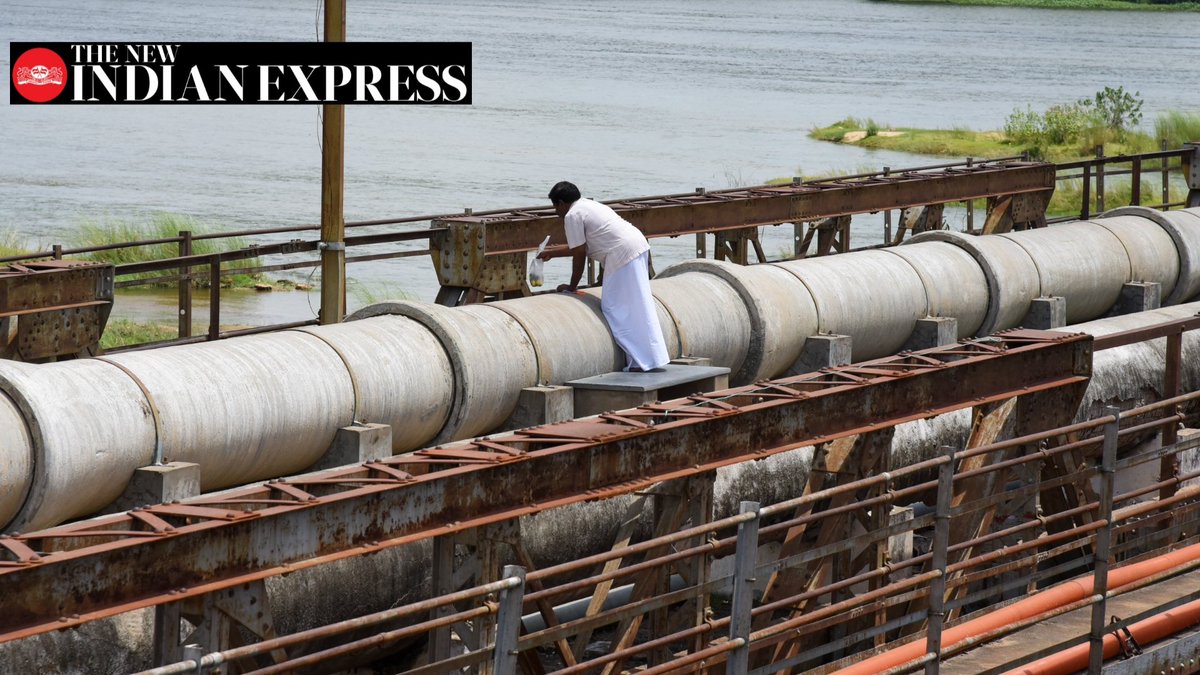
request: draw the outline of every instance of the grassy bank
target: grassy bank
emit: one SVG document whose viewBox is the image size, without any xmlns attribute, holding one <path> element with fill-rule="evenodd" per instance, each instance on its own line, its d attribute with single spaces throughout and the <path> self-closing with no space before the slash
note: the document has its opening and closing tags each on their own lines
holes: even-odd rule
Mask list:
<svg viewBox="0 0 1200 675">
<path fill-rule="evenodd" d="M 1151 3 L 1144 0 L 875 0 L 879 2 L 886 2 L 910 4 L 932 4 L 972 6 L 1020 7 L 1051 9 L 1139 11 L 1171 11 L 1194 12 L 1200 11 L 1200 2 L 1172 2 L 1168 4 L 1160 2 Z"/>
<path fill-rule="evenodd" d="M 978 131 L 963 129 L 927 129 L 881 126 L 872 131 L 870 121 L 862 121 L 851 117 L 811 131 L 808 136 L 815 139 L 869 148 L 943 157 L 960 157 L 993 158 L 1020 155 L 1027 152 L 1033 157 L 1053 162 L 1065 162 L 1094 157 L 1094 146 L 1103 145 L 1108 156 L 1149 152 L 1160 150 L 1160 138 L 1167 138 L 1169 147 L 1176 148 L 1184 141 L 1200 138 L 1200 114 L 1173 113 L 1167 123 L 1157 127 L 1154 134 L 1136 131 L 1124 133 L 1123 137 L 1109 136 L 1101 133 L 1087 134 L 1072 143 L 1040 144 L 1013 140 L 1004 131 Z"/>
<path fill-rule="evenodd" d="M 108 321 L 100 342 L 101 347 L 106 350 L 128 345 L 149 343 L 178 338 L 178 326 L 154 322 L 137 322 L 126 319 L 116 319 Z"/>
</svg>

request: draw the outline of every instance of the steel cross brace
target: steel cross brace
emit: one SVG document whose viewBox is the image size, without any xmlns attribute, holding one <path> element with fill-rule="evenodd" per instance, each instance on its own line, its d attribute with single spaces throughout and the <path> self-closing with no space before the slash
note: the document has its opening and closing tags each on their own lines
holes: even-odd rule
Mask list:
<svg viewBox="0 0 1200 675">
<path fill-rule="evenodd" d="M 569 504 L 643 490 L 660 481 L 701 474 L 723 466 L 1034 391 L 1085 386 L 1091 371 L 1091 337 L 1054 332 L 1012 331 L 995 338 L 967 342 L 639 408 L 494 436 L 482 443 L 467 441 L 358 466 L 341 468 L 139 511 L 140 516 L 118 514 L 0 540 L 0 596 L 5 599 L 0 621 L 0 641 L 29 636 L 136 609 L 203 594 L 268 577 Z"/>
</svg>

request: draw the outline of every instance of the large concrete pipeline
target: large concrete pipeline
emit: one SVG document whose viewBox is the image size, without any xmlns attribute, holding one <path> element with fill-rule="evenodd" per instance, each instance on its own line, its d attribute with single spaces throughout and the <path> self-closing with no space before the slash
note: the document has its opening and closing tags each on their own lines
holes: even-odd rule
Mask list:
<svg viewBox="0 0 1200 675">
<path fill-rule="evenodd" d="M 426 541 L 413 547 L 400 547 L 267 579 L 268 600 L 278 633 L 290 633 L 426 597 L 430 592 L 430 548 Z M 54 632 L 0 646 L 0 661 L 19 671 L 46 670 L 49 662 L 57 673 L 127 672 L 149 667 L 153 644 L 153 610 L 142 610 L 87 624 L 75 630 Z M 617 498 L 546 511 L 521 520 L 522 539 L 539 567 L 608 549 L 617 526 L 625 519 L 629 498 Z M 804 490 L 813 449 L 809 447 L 718 469 L 713 499 L 716 518 L 735 513 L 741 500 L 755 500 L 768 505 L 799 495 Z M 1162 339 L 1097 353 L 1093 377 L 1081 408 L 1097 410 L 1104 404 L 1136 405 L 1159 393 L 1164 359 Z M 970 428 L 970 412 L 965 410 L 898 426 L 892 445 L 892 465 L 901 467 L 932 456 L 939 445 L 962 445 Z M 1200 313 L 1200 302 L 1106 319 L 1063 328 L 1100 335 L 1151 325 Z M 1200 336 L 1186 334 L 1184 340 L 1184 389 L 1195 390 L 1200 380 Z"/>
<path fill-rule="evenodd" d="M 354 421 L 391 423 L 396 452 L 487 433 L 506 422 L 523 387 L 607 372 L 621 361 L 590 292 L 577 296 L 551 295 L 452 309 L 418 303 L 392 303 L 363 310 L 350 323 L 50 365 L 0 363 L 0 469 L 0 521 L 8 532 L 43 527 L 101 510 L 119 494 L 135 470 L 160 458 L 200 463 L 205 491 L 302 471 L 324 453 L 337 429 Z M 732 369 L 734 385 L 787 373 L 813 332 L 836 332 L 851 336 L 854 361 L 882 356 L 901 347 L 925 315 L 955 317 L 961 335 L 982 334 L 1019 325 L 1038 295 L 1064 296 L 1071 320 L 1090 320 L 1110 311 L 1126 281 L 1157 280 L 1168 302 L 1178 302 L 1200 291 L 1200 209 L 1163 213 L 1137 208 L 1119 210 L 1116 216 L 999 236 L 975 237 L 938 232 L 919 235 L 903 247 L 742 268 L 712 261 L 692 261 L 668 270 L 651 284 L 671 353 L 704 356 Z"/>
</svg>

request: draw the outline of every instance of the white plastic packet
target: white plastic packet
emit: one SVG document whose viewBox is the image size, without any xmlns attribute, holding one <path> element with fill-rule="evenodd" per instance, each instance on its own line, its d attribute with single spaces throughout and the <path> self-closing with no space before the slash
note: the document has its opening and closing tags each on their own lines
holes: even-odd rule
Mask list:
<svg viewBox="0 0 1200 675">
<path fill-rule="evenodd" d="M 549 234 L 539 245 L 529 268 L 528 277 L 530 285 L 534 287 L 539 287 L 543 285 L 544 279 L 544 275 L 543 271 L 544 261 L 538 257 L 544 250 L 550 239 Z"/>
</svg>

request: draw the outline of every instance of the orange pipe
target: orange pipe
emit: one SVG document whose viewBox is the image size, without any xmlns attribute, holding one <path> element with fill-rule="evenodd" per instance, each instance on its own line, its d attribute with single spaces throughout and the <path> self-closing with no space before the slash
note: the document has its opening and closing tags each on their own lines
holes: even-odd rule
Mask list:
<svg viewBox="0 0 1200 675">
<path fill-rule="evenodd" d="M 1200 601 L 1194 601 L 1128 626 L 1138 644 L 1144 646 L 1180 632 L 1200 622 Z M 1022 668 L 1010 671 L 1005 675 L 1069 675 L 1088 668 L 1090 644 L 1085 643 L 1044 658 L 1027 665 Z M 1104 656 L 1106 660 L 1115 656 L 1121 651 L 1116 636 L 1107 633 L 1104 638 Z"/>
<path fill-rule="evenodd" d="M 1089 575 L 1063 583 L 980 617 L 945 630 L 942 635 L 943 648 L 949 647 L 963 640 L 1089 597 L 1093 591 L 1093 577 Z M 1112 569 L 1108 576 L 1108 590 L 1115 589 L 1137 580 L 1184 564 L 1200 557 L 1200 543 L 1138 563 Z M 900 666 L 923 656 L 926 644 L 925 640 L 915 640 L 838 671 L 836 675 L 872 675 Z"/>
</svg>

